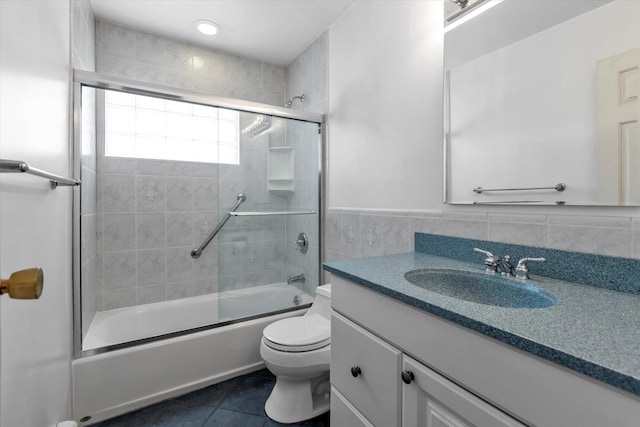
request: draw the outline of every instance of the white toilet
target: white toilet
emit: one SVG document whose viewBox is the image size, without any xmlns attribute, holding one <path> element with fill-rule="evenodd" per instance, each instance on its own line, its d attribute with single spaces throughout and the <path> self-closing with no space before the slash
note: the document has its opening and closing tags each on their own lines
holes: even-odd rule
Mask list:
<svg viewBox="0 0 640 427">
<path fill-rule="evenodd" d="M 281 423 L 293 423 L 313 418 L 329 410 L 330 398 L 329 368 L 330 364 L 330 308 L 331 284 L 317 287 L 315 301 L 305 315 L 276 321 L 264 329 L 260 349 L 261 356 L 266 366 L 276 377 L 276 383 L 265 405 L 265 411 L 270 418 Z"/>
</svg>

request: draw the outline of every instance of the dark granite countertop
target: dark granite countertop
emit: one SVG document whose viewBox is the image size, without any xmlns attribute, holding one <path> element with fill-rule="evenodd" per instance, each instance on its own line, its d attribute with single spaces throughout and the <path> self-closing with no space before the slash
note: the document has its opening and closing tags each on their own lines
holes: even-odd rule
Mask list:
<svg viewBox="0 0 640 427">
<path fill-rule="evenodd" d="M 378 292 L 543 358 L 619 388 L 640 396 L 640 295 L 625 293 L 539 276 L 532 275 L 528 283 L 552 294 L 557 298 L 556 304 L 546 308 L 506 308 L 465 301 L 436 293 L 411 284 L 403 277 L 407 271 L 425 268 L 444 268 L 478 272 L 483 272 L 485 266 L 417 252 L 354 260 L 332 262 L 324 264 L 325 270 Z"/>
</svg>

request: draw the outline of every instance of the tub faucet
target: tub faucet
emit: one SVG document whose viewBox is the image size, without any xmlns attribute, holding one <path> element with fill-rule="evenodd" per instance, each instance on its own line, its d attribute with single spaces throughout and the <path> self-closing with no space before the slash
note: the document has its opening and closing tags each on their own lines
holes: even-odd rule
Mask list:
<svg viewBox="0 0 640 427">
<path fill-rule="evenodd" d="M 303 273 L 298 275 L 287 278 L 287 284 L 290 285 L 294 283 L 303 283 L 307 280 L 306 279 Z"/>
</svg>

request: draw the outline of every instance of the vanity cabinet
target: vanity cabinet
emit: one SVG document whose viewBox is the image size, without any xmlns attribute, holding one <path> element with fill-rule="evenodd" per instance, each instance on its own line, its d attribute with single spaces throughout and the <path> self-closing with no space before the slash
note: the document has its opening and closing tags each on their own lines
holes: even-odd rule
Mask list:
<svg viewBox="0 0 640 427">
<path fill-rule="evenodd" d="M 505 427 L 523 427 L 523 425 L 455 384 L 383 340 L 334 311 L 332 315 L 332 350 L 331 373 L 332 393 L 331 424 L 341 426 L 465 427 L 470 426 Z"/>
<path fill-rule="evenodd" d="M 336 426 L 419 427 L 500 427 L 547 426 L 577 427 L 598 426 L 637 427 L 640 416 L 640 398 L 533 355 L 333 274 L 332 279 L 332 338 L 331 381 L 332 385 L 331 424 Z"/>
</svg>

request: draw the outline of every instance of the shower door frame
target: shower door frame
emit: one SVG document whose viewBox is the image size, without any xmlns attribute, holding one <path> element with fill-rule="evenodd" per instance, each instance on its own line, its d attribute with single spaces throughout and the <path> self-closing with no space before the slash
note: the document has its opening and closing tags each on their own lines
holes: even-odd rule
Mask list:
<svg viewBox="0 0 640 427">
<path fill-rule="evenodd" d="M 205 94 L 157 84 L 149 83 L 82 70 L 73 69 L 73 88 L 72 99 L 73 121 L 72 125 L 73 133 L 72 147 L 73 171 L 74 177 L 80 177 L 81 169 L 82 118 L 82 87 L 116 91 L 202 105 L 313 123 L 319 126 L 320 138 L 318 158 L 318 228 L 319 264 L 324 258 L 323 226 L 325 219 L 325 178 L 323 172 L 326 165 L 326 126 L 324 114 L 301 111 L 254 102 Z M 81 220 L 80 215 L 81 191 L 74 192 L 72 236 L 73 248 L 72 260 L 73 302 L 73 345 L 74 359 L 86 357 L 101 353 L 204 330 L 302 308 L 286 309 L 250 317 L 162 335 L 121 344 L 112 345 L 90 350 L 82 351 L 81 249 Z M 322 271 L 320 266 L 318 277 L 322 283 Z"/>
</svg>

